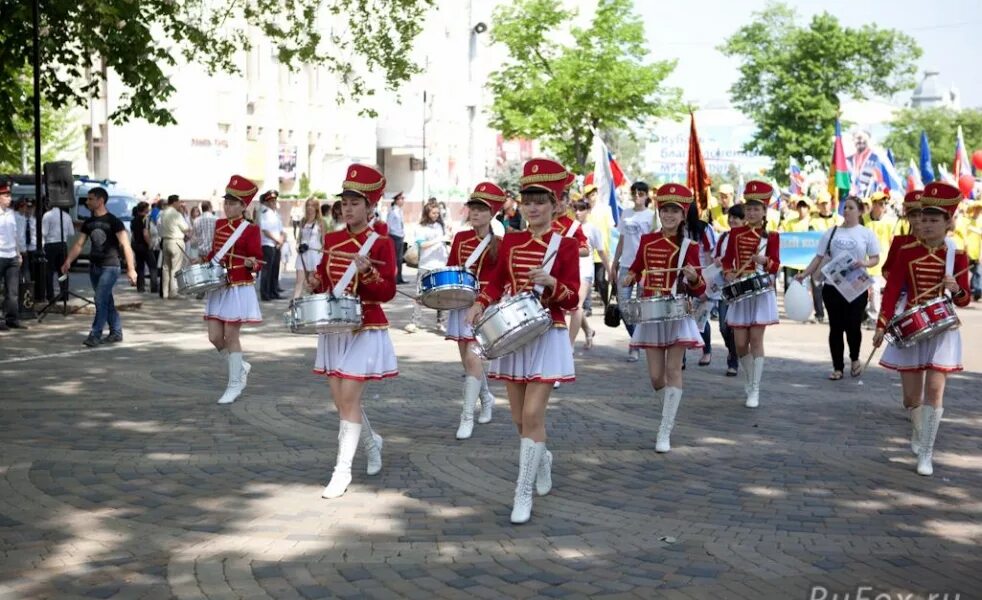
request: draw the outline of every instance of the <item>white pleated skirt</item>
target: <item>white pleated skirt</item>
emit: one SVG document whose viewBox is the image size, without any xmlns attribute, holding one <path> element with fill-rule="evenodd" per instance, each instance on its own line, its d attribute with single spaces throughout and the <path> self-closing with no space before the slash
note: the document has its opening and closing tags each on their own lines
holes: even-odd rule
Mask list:
<svg viewBox="0 0 982 600">
<path fill-rule="evenodd" d="M 959 330 L 948 330 L 940 335 L 907 348 L 899 348 L 889 343 L 884 350 L 879 364 L 886 368 L 902 372 L 912 371 L 933 370 L 943 372 L 957 372 L 963 370 L 962 361 L 962 347 L 960 334 Z"/>
<path fill-rule="evenodd" d="M 383 379 L 398 376 L 398 367 L 395 352 L 387 329 L 366 329 L 353 334 L 349 333 L 319 334 L 314 369 L 314 373 L 332 377 L 363 381 Z"/>
<path fill-rule="evenodd" d="M 733 328 L 747 328 L 757 326 L 765 326 L 779 324 L 777 301 L 775 292 L 773 288 L 765 293 L 754 297 L 738 301 L 728 301 L 727 318 L 727 324 Z"/>
<path fill-rule="evenodd" d="M 262 323 L 262 316 L 256 290 L 254 284 L 228 286 L 207 293 L 206 300 L 204 319 L 221 321 L 228 323 Z"/>
<path fill-rule="evenodd" d="M 567 328 L 552 327 L 542 336 L 517 351 L 490 361 L 488 376 L 493 379 L 523 383 L 543 382 L 541 383 L 570 382 L 575 380 L 573 353 Z"/>
<path fill-rule="evenodd" d="M 469 309 L 464 309 L 455 309 L 448 311 L 447 318 L 445 339 L 457 341 L 465 341 L 469 342 L 476 341 L 474 335 L 472 327 L 464 321 L 466 314 Z"/>
<path fill-rule="evenodd" d="M 641 323 L 636 326 L 630 342 L 630 349 L 645 348 L 667 348 L 677 344 L 681 345 L 687 348 L 698 348 L 703 346 L 702 338 L 695 321 L 690 315 L 680 320 L 654 323 Z"/>
</svg>

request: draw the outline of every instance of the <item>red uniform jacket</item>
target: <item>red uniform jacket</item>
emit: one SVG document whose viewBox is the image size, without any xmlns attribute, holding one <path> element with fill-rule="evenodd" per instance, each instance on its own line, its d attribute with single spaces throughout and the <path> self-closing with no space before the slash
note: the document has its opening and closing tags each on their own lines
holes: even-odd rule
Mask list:
<svg viewBox="0 0 982 600">
<path fill-rule="evenodd" d="M 531 231 L 506 233 L 499 247 L 496 267 L 487 284 L 483 286 L 477 299 L 485 308 L 501 299 L 506 290 L 512 295 L 534 289 L 527 273 L 532 269 L 537 268 L 544 262 L 548 245 L 555 232 L 549 232 L 541 238 L 535 237 Z M 579 271 L 579 256 L 576 242 L 569 238 L 562 238 L 550 273 L 558 281 L 555 289 L 545 288 L 541 299 L 544 306 L 549 309 L 555 325 L 565 327 L 563 311 L 575 309 L 578 305 Z"/>
<path fill-rule="evenodd" d="M 945 289 L 941 287 L 929 292 L 933 288 L 942 282 L 945 272 L 946 244 L 931 249 L 921 241 L 915 240 L 900 247 L 897 251 L 893 268 L 889 272 L 883 295 L 877 327 L 885 329 L 895 314 L 896 306 L 901 293 L 906 289 L 908 306 L 919 304 L 944 295 Z M 954 303 L 960 307 L 968 306 L 972 297 L 969 293 L 968 258 L 964 252 L 956 251 L 954 263 L 954 272 L 957 276 L 956 280 L 963 293 L 953 298 Z"/>
<path fill-rule="evenodd" d="M 363 314 L 363 325 L 361 329 L 384 329 L 389 326 L 381 304 L 394 298 L 396 291 L 395 249 L 392 240 L 386 236 L 380 236 L 375 242 L 368 253 L 368 257 L 383 264 L 373 263 L 371 269 L 366 273 L 356 273 L 344 292 L 360 298 Z M 331 290 L 340 279 L 353 259 L 330 252 L 357 253 L 374 229 L 367 227 L 357 234 L 351 233 L 347 228 L 325 234 L 323 242 L 324 253 L 317 270 L 321 282 L 315 293 L 325 293 Z"/>
<path fill-rule="evenodd" d="M 249 285 L 254 283 L 253 273 L 260 270 L 263 257 L 260 228 L 254 224 L 250 224 L 221 261 L 228 273 L 228 280 L 230 285 Z M 231 220 L 223 218 L 216 221 L 212 247 L 205 260 L 210 261 L 215 256 L 243 220 L 242 218 Z M 245 267 L 244 260 L 249 257 L 256 259 L 257 263 L 252 269 Z"/>
<path fill-rule="evenodd" d="M 730 230 L 729 240 L 722 261 L 724 271 L 728 273 L 736 273 L 738 277 L 752 273 L 756 270 L 757 265 L 750 260 L 752 256 L 758 253 L 758 249 L 761 238 L 764 233 L 764 228 L 752 228 L 748 226 L 740 226 Z M 776 274 L 780 268 L 780 240 L 778 232 L 767 232 L 767 242 L 765 252 L 768 261 L 765 267 L 765 271 L 771 274 Z"/>
<path fill-rule="evenodd" d="M 639 248 L 634 261 L 629 269 L 641 286 L 641 297 L 671 295 L 677 278 L 682 275 L 673 269 L 678 268 L 679 253 L 682 247 L 676 242 L 659 231 L 643 234 L 640 240 Z M 699 269 L 700 265 L 700 252 L 698 243 L 689 243 L 683 264 Z M 705 283 L 700 276 L 696 284 L 688 285 L 683 276 L 683 281 L 679 285 L 679 293 L 687 292 L 693 296 L 699 296 L 705 293 Z"/>
<path fill-rule="evenodd" d="M 566 237 L 568 231 L 575 221 L 575 220 L 567 215 L 561 215 L 553 220 L 551 226 L 552 230 Z M 575 232 L 571 237 L 576 241 L 579 249 L 588 248 L 588 241 L 581 223 Z"/>
<path fill-rule="evenodd" d="M 914 235 L 902 234 L 901 235 L 897 235 L 893 238 L 886 258 L 881 269 L 883 277 L 887 278 L 889 272 L 894 265 L 900 248 L 917 240 Z"/>
<path fill-rule="evenodd" d="M 463 266 L 482 240 L 478 238 L 475 230 L 465 230 L 457 233 L 454 238 L 451 247 L 447 266 Z M 497 253 L 492 259 L 491 252 L 492 241 L 477 260 L 471 270 L 477 278 L 482 289 L 487 285 L 494 271 L 497 260 Z M 499 251 L 500 249 L 500 238 L 499 240 Z"/>
</svg>

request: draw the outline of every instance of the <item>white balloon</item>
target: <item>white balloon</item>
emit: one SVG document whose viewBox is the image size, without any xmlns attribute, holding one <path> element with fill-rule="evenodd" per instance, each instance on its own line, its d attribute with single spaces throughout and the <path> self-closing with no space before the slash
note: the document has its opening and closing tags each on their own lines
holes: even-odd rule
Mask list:
<svg viewBox="0 0 982 600">
<path fill-rule="evenodd" d="M 813 305 L 811 296 L 808 289 L 801 283 L 792 279 L 785 294 L 784 303 L 785 312 L 788 318 L 797 321 L 806 322 L 810 317 L 813 310 Z"/>
</svg>

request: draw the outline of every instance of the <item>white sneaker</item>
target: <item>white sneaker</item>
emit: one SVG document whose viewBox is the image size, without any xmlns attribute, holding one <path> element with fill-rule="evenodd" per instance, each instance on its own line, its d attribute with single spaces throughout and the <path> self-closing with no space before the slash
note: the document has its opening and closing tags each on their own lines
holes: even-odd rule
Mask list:
<svg viewBox="0 0 982 600">
<path fill-rule="evenodd" d="M 627 362 L 638 362 L 640 358 L 640 353 L 638 349 L 630 349 L 627 359 Z"/>
<path fill-rule="evenodd" d="M 408 323 L 404 328 L 404 330 L 408 333 L 414 333 L 418 331 L 418 327 L 413 323 Z"/>
<path fill-rule="evenodd" d="M 562 384 L 558 381 L 557 381 L 553 383 L 553 389 L 559 389 L 561 385 Z"/>
</svg>

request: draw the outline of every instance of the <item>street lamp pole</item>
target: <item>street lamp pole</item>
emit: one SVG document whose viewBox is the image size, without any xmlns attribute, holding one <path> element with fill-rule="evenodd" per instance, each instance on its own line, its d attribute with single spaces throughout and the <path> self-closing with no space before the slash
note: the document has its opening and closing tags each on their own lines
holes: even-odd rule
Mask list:
<svg viewBox="0 0 982 600">
<path fill-rule="evenodd" d="M 41 285 L 43 278 L 48 277 L 41 236 L 42 230 L 42 218 L 47 206 L 47 194 L 42 193 L 41 134 L 41 103 L 40 80 L 41 71 L 40 52 L 40 0 L 32 0 L 33 24 L 33 69 L 34 155 L 36 230 L 34 243 L 38 251 L 34 253 L 38 262 L 37 277 L 39 281 L 35 281 L 35 291 L 45 288 Z M 28 271 L 32 270 L 29 264 Z"/>
</svg>

